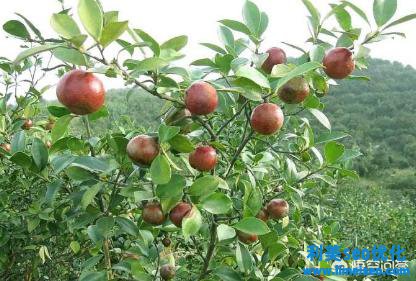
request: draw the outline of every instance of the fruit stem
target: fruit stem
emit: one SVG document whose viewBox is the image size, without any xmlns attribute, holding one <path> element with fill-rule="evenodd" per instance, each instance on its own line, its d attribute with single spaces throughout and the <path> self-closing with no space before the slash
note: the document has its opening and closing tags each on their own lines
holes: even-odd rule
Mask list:
<svg viewBox="0 0 416 281">
<path fill-rule="evenodd" d="M 211 260 L 213 256 L 216 245 L 217 226 L 215 222 L 214 221 L 211 223 L 210 236 L 210 240 L 206 256 L 204 263 L 203 268 L 199 277 L 198 280 L 203 280 L 208 270 L 209 265 Z"/>
</svg>

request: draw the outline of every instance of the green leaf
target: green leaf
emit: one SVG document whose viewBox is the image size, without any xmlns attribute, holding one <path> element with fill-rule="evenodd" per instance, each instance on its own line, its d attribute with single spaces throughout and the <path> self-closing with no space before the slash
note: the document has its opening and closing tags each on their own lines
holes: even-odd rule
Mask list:
<svg viewBox="0 0 416 281">
<path fill-rule="evenodd" d="M 208 43 L 200 43 L 200 45 L 204 46 L 216 52 L 224 55 L 228 53 L 222 48 L 214 44 Z"/>
<path fill-rule="evenodd" d="M 97 111 L 93 113 L 89 114 L 88 115 L 88 120 L 91 121 L 95 121 L 102 118 L 107 117 L 108 117 L 110 113 L 109 112 L 107 106 L 104 105 Z"/>
<path fill-rule="evenodd" d="M 173 174 L 170 180 L 167 184 L 158 185 L 156 188 L 156 196 L 161 199 L 162 209 L 168 211 L 173 207 L 182 199 L 183 195 L 183 190 L 186 186 L 186 182 L 185 178 L 177 174 Z"/>
<path fill-rule="evenodd" d="M 129 219 L 122 217 L 116 217 L 115 220 L 116 224 L 120 226 L 120 227 L 124 232 L 129 234 L 133 236 L 138 236 L 139 234 L 139 229 L 137 225 L 132 221 Z"/>
<path fill-rule="evenodd" d="M 202 203 L 202 207 L 207 211 L 213 214 L 224 214 L 228 213 L 231 209 L 233 204 L 232 200 L 226 195 L 220 192 L 216 192 L 204 198 L 201 203 Z"/>
<path fill-rule="evenodd" d="M 101 45 L 105 48 L 118 38 L 127 30 L 128 26 L 128 21 L 124 21 L 122 22 L 112 22 L 106 25 L 103 30 L 100 40 Z"/>
<path fill-rule="evenodd" d="M 153 161 L 150 168 L 150 172 L 152 180 L 155 184 L 165 184 L 169 182 L 171 178 L 171 168 L 168 161 L 164 155 L 158 155 Z"/>
<path fill-rule="evenodd" d="M 233 34 L 230 29 L 224 26 L 219 26 L 218 30 L 218 34 L 220 38 L 222 43 L 226 46 L 228 46 L 232 48 L 234 48 L 235 43 Z"/>
<path fill-rule="evenodd" d="M 320 45 L 314 45 L 311 49 L 309 53 L 309 54 L 311 61 L 317 62 L 321 63 L 325 55 L 325 48 Z"/>
<path fill-rule="evenodd" d="M 311 16 L 318 22 L 319 22 L 321 17 L 319 12 L 317 8 L 313 5 L 311 1 L 307 0 L 302 0 L 303 3 L 308 10 Z"/>
<path fill-rule="evenodd" d="M 268 26 L 269 20 L 269 19 L 266 13 L 265 12 L 261 12 L 261 19 L 259 27 L 258 36 L 259 37 L 265 32 Z"/>
<path fill-rule="evenodd" d="M 410 271 L 408 275 L 399 275 L 397 281 L 413 281 L 415 276 L 416 276 L 416 260 L 411 260 L 413 261 L 408 262 L 408 267 L 409 271 Z"/>
<path fill-rule="evenodd" d="M 77 254 L 80 250 L 80 244 L 76 241 L 71 241 L 70 246 L 70 247 L 74 254 Z"/>
<path fill-rule="evenodd" d="M 81 21 L 86 31 L 98 42 L 101 36 L 103 28 L 103 13 L 100 4 L 95 0 L 79 0 L 78 9 L 78 14 Z"/>
<path fill-rule="evenodd" d="M 52 206 L 59 191 L 63 185 L 63 181 L 59 179 L 58 179 L 48 184 L 47 189 L 45 196 L 45 201 L 48 205 Z"/>
<path fill-rule="evenodd" d="M 48 150 L 46 146 L 43 141 L 38 138 L 34 138 L 32 144 L 31 150 L 34 161 L 39 170 L 43 170 L 46 166 L 48 162 Z"/>
<path fill-rule="evenodd" d="M 32 165 L 32 158 L 23 152 L 17 152 L 10 157 L 10 161 L 24 168 L 30 168 Z"/>
<path fill-rule="evenodd" d="M 265 88 L 270 88 L 270 85 L 268 79 L 260 72 L 256 69 L 252 67 L 245 65 L 247 66 L 242 66 L 235 72 L 236 76 L 246 78 L 252 81 L 258 85 Z"/>
<path fill-rule="evenodd" d="M 184 153 L 189 153 L 193 151 L 194 151 L 195 147 L 193 143 L 191 141 L 187 136 L 178 134 L 168 141 L 171 146 L 171 148 L 179 152 Z"/>
<path fill-rule="evenodd" d="M 182 230 L 185 240 L 189 239 L 191 235 L 194 235 L 198 233 L 202 225 L 202 217 L 197 207 L 193 206 L 191 210 L 188 214 L 189 215 L 185 216 L 182 222 Z"/>
<path fill-rule="evenodd" d="M 340 6 L 336 7 L 335 10 L 334 10 L 336 18 L 340 26 L 344 31 L 348 31 L 352 29 L 352 23 L 351 16 L 343 7 Z"/>
<path fill-rule="evenodd" d="M 142 60 L 137 63 L 134 69 L 136 72 L 155 71 L 159 69 L 168 65 L 169 63 L 165 60 L 161 58 L 157 57 L 152 57 L 150 58 L 146 58 Z"/>
<path fill-rule="evenodd" d="M 332 131 L 334 132 L 328 132 L 320 134 L 316 140 L 315 139 L 315 144 L 319 144 L 337 140 L 342 139 L 348 137 L 350 137 L 350 135 L 340 132 Z"/>
<path fill-rule="evenodd" d="M 84 193 L 82 196 L 81 203 L 81 207 L 85 210 L 93 201 L 95 197 L 101 189 L 101 185 L 99 184 L 97 184 L 93 186 L 88 188 Z"/>
<path fill-rule="evenodd" d="M 236 258 L 237 264 L 241 272 L 250 272 L 253 268 L 253 260 L 250 253 L 246 247 L 246 246 L 241 243 L 237 243 L 236 250 Z"/>
<path fill-rule="evenodd" d="M 344 5 L 349 7 L 357 14 L 363 19 L 370 25 L 370 22 L 365 12 L 360 8 L 354 4 L 349 1 L 344 0 L 342 2 Z"/>
<path fill-rule="evenodd" d="M 53 14 L 51 18 L 50 23 L 55 32 L 59 34 L 61 36 L 66 39 L 70 39 L 76 36 L 82 35 L 81 34 L 81 32 L 77 24 L 74 19 L 70 16 L 66 14 Z"/>
<path fill-rule="evenodd" d="M 210 194 L 217 190 L 219 183 L 219 181 L 217 177 L 210 175 L 208 175 L 197 179 L 191 186 L 189 190 L 189 194 L 193 196 L 205 196 Z"/>
<path fill-rule="evenodd" d="M 64 115 L 57 120 L 51 132 L 52 142 L 55 143 L 55 142 L 66 134 L 68 127 L 73 117 L 72 115 Z"/>
<path fill-rule="evenodd" d="M 219 267 L 217 267 L 213 269 L 213 274 L 215 275 L 223 281 L 243 281 L 242 277 L 234 270 L 231 268 L 223 266 Z"/>
<path fill-rule="evenodd" d="M 235 237 L 236 235 L 236 231 L 231 227 L 225 224 L 219 224 L 217 228 L 217 232 L 218 240 L 221 241 L 231 239 Z"/>
<path fill-rule="evenodd" d="M 178 51 L 185 47 L 188 42 L 188 37 L 184 35 L 180 36 L 178 36 L 170 39 L 163 43 L 160 47 L 163 49 L 172 49 Z"/>
<path fill-rule="evenodd" d="M 329 130 L 331 130 L 331 125 L 329 120 L 324 113 L 323 113 L 319 110 L 314 108 L 310 108 L 308 109 L 317 120 L 325 127 Z"/>
<path fill-rule="evenodd" d="M 27 19 L 26 17 L 19 13 L 16 13 L 16 15 L 23 19 L 25 22 L 33 32 L 37 35 L 39 39 L 44 40 L 43 36 L 42 36 L 40 31 L 34 26 L 32 22 Z"/>
<path fill-rule="evenodd" d="M 33 218 L 28 218 L 27 224 L 28 232 L 30 233 L 35 229 L 36 229 L 40 222 L 40 219 L 37 217 Z"/>
<path fill-rule="evenodd" d="M 20 151 L 24 151 L 26 142 L 25 133 L 24 131 L 19 131 L 12 137 L 11 144 L 11 154 L 13 154 Z"/>
<path fill-rule="evenodd" d="M 292 70 L 285 76 L 280 79 L 277 84 L 275 89 L 275 93 L 277 93 L 283 85 L 284 85 L 289 81 L 294 78 L 305 74 L 323 66 L 320 63 L 316 62 L 308 62 L 298 66 Z"/>
<path fill-rule="evenodd" d="M 180 131 L 180 127 L 170 126 L 164 125 L 166 124 L 161 124 L 159 127 L 158 134 L 159 138 L 159 142 L 162 143 L 166 142 L 170 140 L 177 135 Z"/>
<path fill-rule="evenodd" d="M 24 24 L 17 20 L 9 20 L 11 21 L 7 21 L 3 26 L 4 31 L 12 35 L 23 39 L 27 39 L 30 38 L 30 35 L 27 29 Z"/>
<path fill-rule="evenodd" d="M 155 56 L 159 56 L 160 54 L 160 47 L 156 40 L 151 37 L 151 36 L 142 30 L 138 29 L 134 29 L 134 31 L 149 47 L 153 52 Z"/>
<path fill-rule="evenodd" d="M 79 157 L 74 157 L 74 158 L 71 165 L 83 168 L 91 172 L 103 172 L 108 171 L 109 167 L 108 163 L 95 157 L 89 156 L 77 156 Z"/>
<path fill-rule="evenodd" d="M 243 12 L 242 10 L 243 15 L 243 19 L 245 23 L 251 32 L 257 37 L 259 37 L 259 29 L 261 20 L 261 16 L 260 12 L 258 8 L 254 3 L 250 1 L 246 1 L 243 7 Z"/>
<path fill-rule="evenodd" d="M 236 229 L 239 230 L 248 234 L 261 235 L 262 235 L 266 234 L 270 232 L 270 230 L 265 222 L 256 218 L 252 217 L 246 217 L 241 220 L 232 226 Z"/>
<path fill-rule="evenodd" d="M 87 66 L 88 62 L 86 56 L 77 50 L 69 48 L 61 47 L 59 47 L 54 50 L 53 51 L 53 55 L 61 61 L 80 66 Z"/>
<path fill-rule="evenodd" d="M 373 5 L 373 12 L 374 18 L 376 22 L 379 27 L 382 26 L 388 22 L 394 15 L 397 9 L 397 0 L 374 0 Z"/>
<path fill-rule="evenodd" d="M 52 106 L 48 106 L 47 108 L 50 114 L 56 117 L 62 117 L 62 116 L 70 114 L 70 112 L 66 107 L 56 106 L 50 105 Z"/>
<path fill-rule="evenodd" d="M 245 24 L 238 21 L 227 19 L 226 19 L 218 21 L 227 27 L 233 30 L 244 33 L 244 34 L 251 35 L 251 31 L 250 30 Z"/>
<path fill-rule="evenodd" d="M 389 28 L 406 22 L 410 21 L 414 19 L 416 19 L 416 13 L 415 13 L 403 17 L 399 19 L 392 22 L 386 26 L 383 30 L 385 30 Z"/>
<path fill-rule="evenodd" d="M 104 13 L 104 26 L 105 26 L 111 23 L 116 22 L 118 21 L 119 13 L 118 11 L 109 11 Z"/>
<path fill-rule="evenodd" d="M 43 45 L 27 49 L 26 49 L 20 53 L 19 54 L 14 61 L 14 64 L 18 64 L 23 60 L 27 58 L 38 54 L 44 52 L 49 51 L 62 46 L 61 44 L 47 44 Z"/>
<path fill-rule="evenodd" d="M 341 144 L 333 141 L 329 142 L 325 145 L 325 158 L 328 163 L 331 164 L 335 163 L 338 159 L 340 159 L 343 154 L 345 150 L 344 145 Z"/>
<path fill-rule="evenodd" d="M 102 271 L 98 272 L 83 272 L 80 277 L 79 280 L 80 281 L 107 281 L 107 275 L 105 271 Z"/>
</svg>

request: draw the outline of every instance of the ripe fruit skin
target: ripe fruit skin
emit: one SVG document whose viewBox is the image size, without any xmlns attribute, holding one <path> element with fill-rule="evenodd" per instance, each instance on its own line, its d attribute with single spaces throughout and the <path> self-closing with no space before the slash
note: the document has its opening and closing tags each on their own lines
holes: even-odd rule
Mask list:
<svg viewBox="0 0 416 281">
<path fill-rule="evenodd" d="M 22 129 L 26 130 L 30 130 L 28 129 L 32 128 L 33 124 L 33 121 L 30 119 L 26 119 L 23 125 L 22 124 Z"/>
<path fill-rule="evenodd" d="M 178 203 L 170 212 L 169 218 L 174 225 L 180 228 L 181 228 L 183 219 L 191 210 L 192 209 L 192 205 L 185 202 L 180 202 L 182 203 Z"/>
<path fill-rule="evenodd" d="M 92 73 L 81 70 L 72 70 L 64 75 L 59 82 L 56 91 L 59 102 L 66 106 L 73 114 L 84 115 L 98 111 L 104 103 L 105 99 L 105 90 L 101 81 Z"/>
<path fill-rule="evenodd" d="M 2 145 L 1 143 L 1 148 L 7 152 L 10 152 L 11 150 L 11 145 L 7 143 L 3 143 Z"/>
<path fill-rule="evenodd" d="M 283 49 L 277 47 L 273 47 L 266 51 L 269 55 L 267 59 L 265 61 L 262 66 L 262 68 L 266 73 L 270 74 L 272 70 L 275 65 L 282 64 L 286 63 L 286 54 Z"/>
<path fill-rule="evenodd" d="M 163 280 L 170 280 L 174 278 L 176 273 L 175 271 L 175 267 L 171 265 L 167 264 L 163 265 L 162 265 L 160 269 L 160 275 Z"/>
<path fill-rule="evenodd" d="M 281 219 L 287 216 L 289 212 L 289 207 L 288 202 L 282 199 L 272 199 L 267 205 L 267 211 L 269 215 L 272 219 Z"/>
<path fill-rule="evenodd" d="M 155 202 L 150 202 L 145 205 L 142 212 L 142 220 L 146 222 L 153 225 L 161 225 L 165 221 L 165 217 L 163 213 L 162 209 L 159 203 Z"/>
<path fill-rule="evenodd" d="M 295 77 L 288 82 L 279 90 L 278 94 L 281 100 L 286 103 L 289 104 L 297 104 L 302 102 L 309 96 L 310 90 L 309 86 L 305 79 L 302 77 Z"/>
<path fill-rule="evenodd" d="M 326 54 L 324 58 L 323 63 L 325 67 L 324 70 L 326 74 L 330 77 L 334 79 L 343 79 L 350 75 L 354 71 L 355 67 L 355 63 L 353 57 L 353 53 L 346 48 L 335 48 Z"/>
<path fill-rule="evenodd" d="M 194 152 L 192 152 L 189 156 L 189 162 L 192 167 L 197 170 L 202 172 L 203 171 L 209 171 L 213 169 L 216 165 L 217 161 L 217 157 L 216 150 L 210 146 L 206 145 L 207 146 L 200 146 L 196 148 Z"/>
<path fill-rule="evenodd" d="M 237 236 L 239 240 L 240 241 L 246 244 L 251 244 L 257 241 L 258 240 L 258 236 L 253 234 L 249 234 L 241 231 L 237 231 Z"/>
<path fill-rule="evenodd" d="M 186 107 L 192 115 L 206 115 L 210 113 L 214 112 L 218 104 L 218 98 L 217 93 L 215 88 L 206 82 L 200 81 L 201 82 L 196 82 L 189 87 L 186 92 L 185 103 Z"/>
<path fill-rule="evenodd" d="M 277 132 L 283 125 L 284 120 L 284 116 L 282 111 L 278 105 L 270 103 L 264 103 L 257 106 L 253 111 L 251 117 L 251 125 L 254 131 L 260 134 L 265 135 L 271 135 Z"/>
<path fill-rule="evenodd" d="M 155 158 L 156 158 L 159 153 L 159 145 L 156 138 L 150 136 L 144 135 L 138 135 L 130 140 L 128 144 L 126 149 L 128 155 L 131 160 L 138 164 L 145 165 L 150 165 Z"/>
<path fill-rule="evenodd" d="M 162 244 L 166 247 L 169 247 L 171 244 L 171 239 L 170 239 L 166 237 L 162 240 Z"/>
<path fill-rule="evenodd" d="M 264 208 L 260 210 L 256 217 L 257 218 L 265 222 L 267 222 L 269 218 L 269 216 L 266 209 L 265 210 Z"/>
</svg>

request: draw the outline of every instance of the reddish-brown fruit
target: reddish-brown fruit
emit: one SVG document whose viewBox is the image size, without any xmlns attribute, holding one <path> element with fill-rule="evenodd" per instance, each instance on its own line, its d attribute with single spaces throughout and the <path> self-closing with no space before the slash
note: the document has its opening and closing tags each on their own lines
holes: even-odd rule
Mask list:
<svg viewBox="0 0 416 281">
<path fill-rule="evenodd" d="M 237 236 L 239 240 L 240 241 L 246 244 L 251 244 L 257 241 L 258 240 L 258 236 L 253 234 L 249 234 L 241 231 L 237 231 Z"/>
<path fill-rule="evenodd" d="M 183 218 L 187 215 L 188 215 L 192 208 L 192 205 L 185 202 L 179 202 L 170 212 L 170 213 L 169 217 L 172 223 L 176 226 L 180 228 L 182 225 Z"/>
<path fill-rule="evenodd" d="M 325 277 L 323 276 L 319 276 L 319 278 L 318 276 L 319 280 L 323 281 L 324 279 L 325 281 Z"/>
<path fill-rule="evenodd" d="M 273 47 L 266 51 L 269 55 L 262 65 L 262 68 L 265 72 L 270 74 L 272 70 L 275 65 L 282 64 L 286 63 L 286 54 L 283 49 L 275 47 Z"/>
<path fill-rule="evenodd" d="M 59 82 L 56 91 L 58 100 L 70 110 L 73 114 L 84 115 L 89 114 L 97 111 L 101 108 L 105 100 L 105 90 L 103 84 L 99 78 L 98 78 L 92 73 L 81 70 L 72 70 L 64 75 Z"/>
<path fill-rule="evenodd" d="M 195 169 L 199 171 L 209 171 L 213 169 L 216 165 L 217 161 L 217 156 L 216 151 L 213 147 L 209 146 L 199 146 L 193 152 L 189 154 L 189 162 L 191 166 Z"/>
<path fill-rule="evenodd" d="M 26 119 L 24 122 L 23 126 L 22 124 L 22 129 L 26 130 L 30 130 L 28 129 L 32 128 L 33 124 L 33 121 L 30 119 Z"/>
<path fill-rule="evenodd" d="M 54 128 L 55 122 L 51 121 L 47 121 L 49 122 L 45 124 L 45 129 L 49 131 L 50 131 Z"/>
<path fill-rule="evenodd" d="M 166 236 L 162 241 L 162 243 L 164 246 L 165 247 L 169 247 L 171 244 L 171 239 L 167 238 Z"/>
<path fill-rule="evenodd" d="M 155 158 L 156 158 L 159 153 L 159 145 L 156 138 L 150 136 L 144 135 L 138 135 L 130 140 L 126 148 L 129 158 L 136 163 L 142 165 L 150 165 Z"/>
<path fill-rule="evenodd" d="M 164 215 L 160 204 L 155 202 L 150 202 L 145 205 L 142 212 L 142 220 L 146 222 L 153 225 L 161 225 L 165 221 L 165 217 Z"/>
<path fill-rule="evenodd" d="M 3 143 L 2 145 L 1 143 L 1 148 L 7 152 L 10 152 L 11 150 L 11 145 L 7 143 Z"/>
<path fill-rule="evenodd" d="M 160 269 L 160 275 L 163 280 L 170 280 L 174 278 L 176 273 L 175 271 L 175 267 L 171 265 L 165 264 L 167 265 L 162 265 Z"/>
<path fill-rule="evenodd" d="M 267 205 L 267 211 L 271 219 L 281 219 L 287 216 L 289 212 L 289 207 L 288 202 L 282 199 L 272 199 Z"/>
<path fill-rule="evenodd" d="M 48 142 L 47 140 L 45 144 L 48 149 L 49 149 L 53 146 L 52 145 L 51 141 L 48 140 Z"/>
<path fill-rule="evenodd" d="M 283 126 L 284 118 L 283 112 L 279 106 L 275 104 L 269 103 L 264 103 L 257 106 L 253 111 L 251 117 L 251 125 L 254 131 L 260 134 L 265 135 L 271 135 L 275 133 Z"/>
<path fill-rule="evenodd" d="M 323 62 L 324 68 L 325 73 L 330 77 L 334 79 L 343 79 L 349 76 L 353 72 L 355 68 L 355 64 L 353 54 L 349 49 L 345 48 L 336 48 L 328 52 L 324 58 Z"/>
<path fill-rule="evenodd" d="M 267 222 L 269 218 L 269 216 L 266 209 L 264 208 L 260 210 L 256 217 L 257 218 L 265 222 Z"/>
<path fill-rule="evenodd" d="M 215 88 L 206 82 L 200 81 L 201 82 L 196 82 L 189 87 L 186 92 L 185 100 L 185 104 L 190 113 L 196 115 L 206 115 L 210 113 L 214 112 L 218 104 L 218 98 L 217 93 Z"/>
<path fill-rule="evenodd" d="M 302 102 L 309 96 L 310 90 L 309 86 L 306 80 L 302 77 L 295 77 L 289 81 L 279 90 L 278 94 L 281 100 L 286 103 L 291 104 L 297 104 Z"/>
</svg>

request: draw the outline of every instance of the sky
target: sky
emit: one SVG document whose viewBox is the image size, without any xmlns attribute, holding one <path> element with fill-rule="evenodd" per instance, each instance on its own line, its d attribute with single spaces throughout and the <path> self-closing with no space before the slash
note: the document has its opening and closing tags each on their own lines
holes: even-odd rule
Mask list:
<svg viewBox="0 0 416 281">
<path fill-rule="evenodd" d="M 186 62 L 209 56 L 213 53 L 198 43 L 205 42 L 218 42 L 217 35 L 217 21 L 225 18 L 241 20 L 241 10 L 244 0 L 101 0 L 105 10 L 120 10 L 120 20 L 129 20 L 131 26 L 145 30 L 160 42 L 178 35 L 186 35 L 190 38 L 185 52 L 187 56 Z M 308 35 L 308 31 L 306 17 L 308 13 L 300 0 L 254 0 L 261 10 L 265 11 L 269 16 L 269 27 L 264 36 L 263 50 L 273 46 L 282 46 L 280 42 L 285 41 L 301 46 L 305 46 L 304 40 Z M 55 36 L 49 25 L 49 20 L 52 13 L 60 10 L 60 4 L 53 0 L 10 0 L 4 2 L 0 11 L 0 19 L 1 25 L 8 20 L 16 19 L 15 12 L 19 12 L 28 18 L 47 36 Z M 398 38 L 371 45 L 372 49 L 371 56 L 379 58 L 393 60 L 416 67 L 416 21 L 399 26 L 398 30 L 406 33 L 407 39 Z M 0 56 L 14 58 L 18 52 L 18 42 L 11 40 L 2 40 L 0 46 Z M 398 9 L 395 18 L 412 13 L 416 13 L 416 1 L 404 0 L 399 0 Z M 330 10 L 329 4 L 337 1 L 319 0 L 311 0 L 323 15 Z M 371 19 L 372 0 L 351 0 L 356 4 L 369 13 Z M 68 8 L 77 6 L 77 0 L 66 0 L 64 5 Z M 360 26 L 366 26 L 358 17 L 353 17 L 353 24 Z M 297 51 L 284 47 L 289 55 L 299 55 Z M 106 87 L 117 87 L 123 85 L 113 82 Z M 1 30 L 0 35 L 2 39 L 7 35 Z"/>
</svg>

